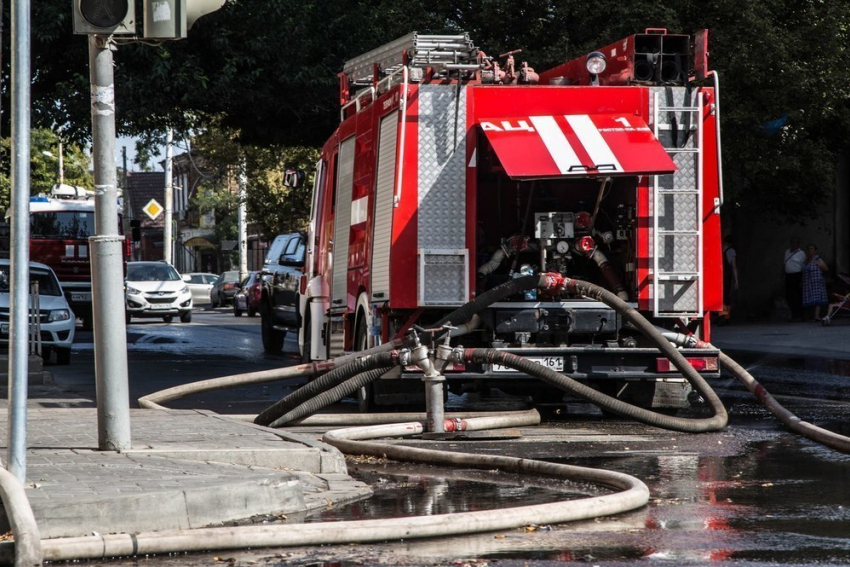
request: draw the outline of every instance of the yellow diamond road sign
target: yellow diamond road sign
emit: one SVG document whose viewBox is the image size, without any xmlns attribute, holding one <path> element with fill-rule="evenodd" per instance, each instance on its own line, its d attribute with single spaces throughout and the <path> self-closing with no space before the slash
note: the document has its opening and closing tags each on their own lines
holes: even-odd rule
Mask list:
<svg viewBox="0 0 850 567">
<path fill-rule="evenodd" d="M 164 209 L 155 199 L 151 199 L 148 203 L 142 210 L 153 220 L 154 220 L 162 213 Z"/>
</svg>

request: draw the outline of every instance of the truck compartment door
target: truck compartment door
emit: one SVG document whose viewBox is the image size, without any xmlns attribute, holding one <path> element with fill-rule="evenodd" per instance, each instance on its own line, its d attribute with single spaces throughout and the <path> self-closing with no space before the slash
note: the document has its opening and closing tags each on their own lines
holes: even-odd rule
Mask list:
<svg viewBox="0 0 850 567">
<path fill-rule="evenodd" d="M 479 124 L 509 177 L 516 179 L 532 179 L 596 175 L 609 177 L 629 175 L 670 174 L 676 171 L 676 167 L 643 119 L 631 114 L 578 114 L 568 115 L 526 116 L 507 118 L 479 118 Z"/>
<path fill-rule="evenodd" d="M 395 111 L 381 119 L 379 130 L 378 157 L 377 165 L 373 247 L 371 273 L 371 301 L 384 302 L 390 299 L 390 260 L 394 203 L 394 186 L 396 165 L 399 113 Z"/>
<path fill-rule="evenodd" d="M 353 136 L 341 142 L 339 152 L 339 163 L 337 183 L 337 197 L 335 206 L 333 252 L 332 277 L 332 309 L 346 306 L 348 268 L 349 264 L 349 245 L 351 222 L 351 200 L 353 184 L 355 137 Z"/>
</svg>

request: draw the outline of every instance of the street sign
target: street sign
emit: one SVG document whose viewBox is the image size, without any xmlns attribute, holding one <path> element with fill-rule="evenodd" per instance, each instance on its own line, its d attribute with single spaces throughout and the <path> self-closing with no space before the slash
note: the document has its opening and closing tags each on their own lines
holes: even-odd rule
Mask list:
<svg viewBox="0 0 850 567">
<path fill-rule="evenodd" d="M 165 210 L 155 199 L 151 199 L 148 203 L 142 210 L 148 217 L 154 220 Z"/>
</svg>

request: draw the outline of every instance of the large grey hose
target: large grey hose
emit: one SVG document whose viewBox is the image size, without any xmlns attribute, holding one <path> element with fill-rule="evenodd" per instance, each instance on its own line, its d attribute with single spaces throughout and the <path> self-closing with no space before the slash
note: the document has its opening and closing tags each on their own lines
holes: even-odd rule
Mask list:
<svg viewBox="0 0 850 567">
<path fill-rule="evenodd" d="M 40 567 L 42 563 L 42 549 L 39 530 L 31 507 L 27 498 L 23 484 L 12 474 L 0 465 L 0 496 L 11 530 L 14 540 L 14 567 Z M 11 561 L 7 561 L 2 564 L 11 564 Z"/>
<path fill-rule="evenodd" d="M 611 412 L 655 426 L 672 430 L 688 432 L 700 432 L 721 430 L 728 422 L 728 413 L 714 391 L 662 333 L 628 304 L 609 291 L 588 282 L 567 279 L 566 284 L 571 291 L 598 299 L 616 310 L 659 346 L 659 350 L 668 357 L 704 398 L 713 411 L 713 417 L 701 419 L 681 418 L 661 414 L 632 405 L 602 393 L 559 373 L 546 368 L 524 358 L 504 351 L 493 349 L 466 349 L 464 357 L 470 363 L 499 363 L 540 379 L 556 387 L 581 397 Z M 274 407 L 286 406 L 290 413 L 264 411 L 264 415 L 275 415 L 275 420 L 270 426 L 278 427 L 310 415 L 331 404 L 381 376 L 383 372 L 377 373 L 353 374 L 376 367 L 372 357 L 365 357 L 360 365 L 348 365 L 333 372 L 343 381 L 345 374 L 353 377 L 335 387 L 333 393 L 314 398 L 293 409 L 280 401 Z M 537 278 L 532 275 L 517 280 L 527 280 L 528 285 Z M 255 422 L 260 423 L 259 417 Z"/>
<path fill-rule="evenodd" d="M 274 428 L 278 428 L 292 422 L 314 414 L 322 409 L 339 401 L 380 378 L 393 367 L 379 367 L 356 375 L 318 394 L 313 398 L 306 400 L 279 416 L 268 425 Z"/>
<path fill-rule="evenodd" d="M 344 544 L 458 535 L 513 529 L 532 524 L 553 524 L 621 513 L 644 506 L 650 497 L 647 487 L 637 478 L 618 472 L 498 456 L 447 453 L 378 443 L 364 443 L 357 441 L 387 435 L 395 437 L 422 432 L 422 423 L 394 425 L 391 432 L 382 426 L 369 432 L 367 428 L 329 432 L 325 437 L 326 442 L 352 447 L 356 454 L 379 454 L 399 458 L 458 464 L 467 467 L 491 469 L 497 467 L 507 471 L 538 474 L 603 485 L 621 492 L 574 500 L 502 509 L 427 516 L 373 520 L 301 524 L 256 525 L 124 534 L 109 534 L 72 538 L 47 539 L 42 542 L 45 560 L 52 561 L 232 549 L 269 547 Z M 494 423 L 501 427 L 539 423 L 539 415 L 527 415 L 514 418 L 502 415 L 479 422 L 473 418 L 465 421 L 467 429 L 482 429 Z M 8 560 L 12 545 L 0 543 L 0 561 Z"/>
<path fill-rule="evenodd" d="M 302 403 L 343 382 L 359 374 L 378 368 L 395 366 L 398 361 L 398 351 L 386 352 L 363 356 L 342 366 L 337 367 L 331 371 L 319 377 L 291 393 L 268 408 L 259 413 L 253 422 L 260 425 L 268 425 Z"/>
<path fill-rule="evenodd" d="M 720 430 L 726 425 L 727 417 L 725 409 L 719 401 L 711 407 L 715 412 L 714 417 L 703 419 L 679 418 L 658 413 L 638 407 L 603 393 L 525 358 L 505 351 L 493 349 L 465 349 L 464 358 L 471 363 L 497 363 L 537 378 L 560 389 L 580 397 L 608 411 L 654 426 L 672 430 L 695 433 Z"/>
</svg>

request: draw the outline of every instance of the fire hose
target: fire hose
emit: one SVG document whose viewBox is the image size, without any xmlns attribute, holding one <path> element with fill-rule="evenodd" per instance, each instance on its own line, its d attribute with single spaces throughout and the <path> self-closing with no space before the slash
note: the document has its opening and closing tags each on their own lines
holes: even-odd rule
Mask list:
<svg viewBox="0 0 850 567">
<path fill-rule="evenodd" d="M 115 534 L 45 540 L 40 551 L 46 560 L 95 558 L 122 555 L 252 547 L 346 543 L 483 532 L 520 526 L 532 522 L 556 523 L 617 513 L 643 506 L 650 496 L 645 485 L 633 477 L 620 473 L 503 457 L 449 453 L 362 441 L 390 434 L 394 437 L 424 432 L 424 424 L 418 422 L 341 430 L 327 433 L 324 440 L 347 452 L 381 455 L 399 459 L 536 473 L 602 484 L 621 492 L 574 501 L 510 508 L 510 513 L 476 512 L 400 519 L 341 522 L 321 524 L 216 528 L 129 535 Z M 562 375 L 507 352 L 491 349 L 449 349 L 450 355 L 472 362 L 497 362 L 529 374 L 565 390 L 580 395 L 610 411 L 657 426 L 695 432 L 717 430 L 725 426 L 728 416 L 718 397 L 673 345 L 708 348 L 712 346 L 689 336 L 658 329 L 620 298 L 603 288 L 587 282 L 563 278 L 554 273 L 513 279 L 464 305 L 439 322 L 437 326 L 449 326 L 470 320 L 492 302 L 527 289 L 564 287 L 567 291 L 607 303 L 654 342 L 709 404 L 714 413 L 709 419 L 685 420 L 637 408 L 585 386 Z M 287 377 L 333 371 L 333 376 L 303 396 L 306 400 L 279 405 L 265 416 L 283 422 L 310 414 L 382 375 L 387 369 L 404 361 L 398 349 L 431 333 L 418 333 L 414 339 L 399 338 L 369 350 L 330 361 L 296 366 Z M 850 439 L 802 421 L 780 405 L 746 370 L 721 352 L 720 363 L 736 377 L 789 428 L 817 442 L 844 452 L 850 452 Z M 246 375 L 227 377 L 147 396 L 143 407 L 159 407 L 160 402 L 228 385 L 270 381 L 269 373 L 260 373 L 254 382 Z M 441 424 L 442 430 L 505 427 L 505 415 L 493 418 L 447 419 Z M 0 561 L 9 553 L 9 545 L 0 547 Z M 526 422 L 519 416 L 517 423 L 537 423 L 540 415 Z"/>
</svg>

